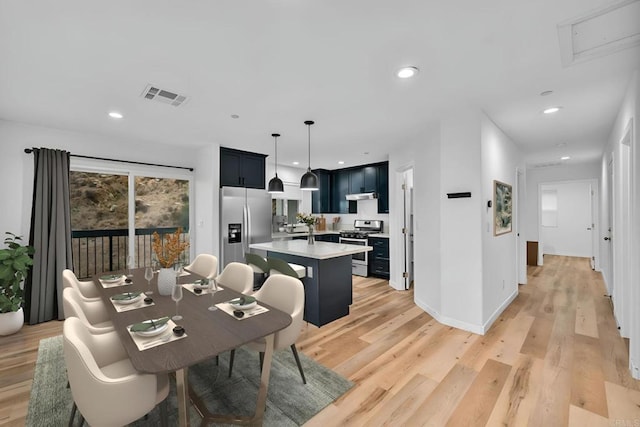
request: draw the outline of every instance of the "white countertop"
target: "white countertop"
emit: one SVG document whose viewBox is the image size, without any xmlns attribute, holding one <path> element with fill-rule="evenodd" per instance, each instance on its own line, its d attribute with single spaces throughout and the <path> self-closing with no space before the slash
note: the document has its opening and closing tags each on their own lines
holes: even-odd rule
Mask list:
<svg viewBox="0 0 640 427">
<path fill-rule="evenodd" d="M 373 247 L 365 246 L 316 241 L 314 245 L 309 245 L 306 240 L 283 240 L 261 243 L 250 244 L 249 247 L 253 249 L 268 251 L 317 259 L 328 259 L 365 252 L 372 251 Z"/>
</svg>

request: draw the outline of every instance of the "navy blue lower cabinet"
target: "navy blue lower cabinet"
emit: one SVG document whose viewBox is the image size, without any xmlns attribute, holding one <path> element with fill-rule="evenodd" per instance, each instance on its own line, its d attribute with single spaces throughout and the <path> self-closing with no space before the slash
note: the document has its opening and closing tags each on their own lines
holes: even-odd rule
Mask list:
<svg viewBox="0 0 640 427">
<path fill-rule="evenodd" d="M 267 257 L 272 257 L 282 259 L 288 262 L 306 266 L 308 271 L 310 266 L 312 271 L 312 277 L 307 276 L 301 280 L 305 289 L 305 299 L 304 320 L 320 327 L 349 314 L 349 307 L 352 303 L 352 259 L 351 255 L 344 256 L 327 259 L 316 259 L 267 251 Z"/>
<path fill-rule="evenodd" d="M 368 272 L 369 276 L 381 278 L 388 280 L 390 279 L 389 241 L 387 238 L 373 237 L 368 237 L 368 244 L 373 247 L 373 250 L 368 253 Z"/>
<path fill-rule="evenodd" d="M 315 235 L 315 240 L 318 241 L 330 242 L 335 243 L 339 243 L 339 235 L 337 234 L 317 234 L 319 235 Z"/>
</svg>

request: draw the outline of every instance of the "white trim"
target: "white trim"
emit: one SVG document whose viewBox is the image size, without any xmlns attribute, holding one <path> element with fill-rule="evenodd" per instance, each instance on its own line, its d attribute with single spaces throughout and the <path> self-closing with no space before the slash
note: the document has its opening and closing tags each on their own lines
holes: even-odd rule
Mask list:
<svg viewBox="0 0 640 427">
<path fill-rule="evenodd" d="M 464 330 L 484 336 L 485 330 L 483 326 L 460 321 L 456 319 L 444 316 L 436 310 L 431 307 L 417 298 L 415 298 L 414 301 L 417 305 L 430 315 L 437 321 L 442 324 Z"/>
</svg>

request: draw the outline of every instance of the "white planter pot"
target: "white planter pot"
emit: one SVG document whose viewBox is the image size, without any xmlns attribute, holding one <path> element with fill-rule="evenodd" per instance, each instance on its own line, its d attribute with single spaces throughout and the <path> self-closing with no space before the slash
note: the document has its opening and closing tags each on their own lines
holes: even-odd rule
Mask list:
<svg viewBox="0 0 640 427">
<path fill-rule="evenodd" d="M 158 291 L 160 295 L 167 296 L 172 294 L 173 287 L 176 282 L 176 274 L 172 268 L 162 268 L 159 270 L 157 283 L 158 285 Z"/>
<path fill-rule="evenodd" d="M 13 334 L 19 331 L 23 325 L 24 319 L 23 308 L 21 307 L 18 311 L 14 312 L 4 313 L 0 313 L 0 336 L 5 336 Z"/>
</svg>

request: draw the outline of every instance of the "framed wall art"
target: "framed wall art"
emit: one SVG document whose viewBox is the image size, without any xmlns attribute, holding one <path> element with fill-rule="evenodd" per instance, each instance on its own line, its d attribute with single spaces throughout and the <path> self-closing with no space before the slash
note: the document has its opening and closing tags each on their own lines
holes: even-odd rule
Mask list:
<svg viewBox="0 0 640 427">
<path fill-rule="evenodd" d="M 498 236 L 504 234 L 512 232 L 512 186 L 508 184 L 495 180 L 493 181 L 494 194 L 493 198 L 494 214 L 494 236 Z"/>
</svg>

